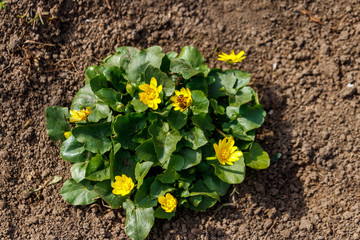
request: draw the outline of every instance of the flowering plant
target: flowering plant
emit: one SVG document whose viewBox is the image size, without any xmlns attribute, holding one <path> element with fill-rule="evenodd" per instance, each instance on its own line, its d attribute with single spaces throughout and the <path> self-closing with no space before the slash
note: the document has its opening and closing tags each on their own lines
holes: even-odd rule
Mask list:
<svg viewBox="0 0 360 240">
<path fill-rule="evenodd" d="M 250 74 L 244 71 L 230 69 L 224 71 L 218 68 L 209 69 L 199 51 L 193 47 L 184 47 L 179 55 L 173 52 L 164 54 L 159 46 L 155 46 L 141 51 L 132 47 L 121 47 L 113 54 L 104 59 L 99 66 L 91 66 L 86 69 L 85 84 L 74 97 L 70 111 L 64 107 L 50 107 L 46 108 L 47 122 L 47 131 L 51 139 L 63 141 L 59 152 L 62 158 L 73 163 L 71 170 L 72 178 L 67 180 L 62 187 L 61 194 L 68 203 L 76 205 L 90 204 L 101 198 L 111 207 L 115 209 L 121 206 L 126 210 L 127 220 L 124 228 L 131 239 L 144 239 L 149 233 L 156 217 L 170 219 L 181 206 L 202 212 L 212 206 L 224 196 L 231 184 L 238 184 L 244 181 L 246 166 L 256 169 L 266 169 L 270 162 L 268 155 L 255 140 L 255 129 L 261 126 L 266 115 L 255 91 L 249 86 Z"/>
</svg>

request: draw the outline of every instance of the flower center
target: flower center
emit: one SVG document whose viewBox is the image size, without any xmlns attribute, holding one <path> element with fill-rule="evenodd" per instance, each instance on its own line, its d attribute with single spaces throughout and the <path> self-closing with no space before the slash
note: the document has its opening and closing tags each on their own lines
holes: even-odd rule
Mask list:
<svg viewBox="0 0 360 240">
<path fill-rule="evenodd" d="M 150 100 L 154 100 L 157 96 L 156 95 L 156 91 L 152 89 L 150 90 L 148 90 L 147 93 L 147 99 Z"/>
<path fill-rule="evenodd" d="M 226 149 L 222 149 L 220 152 L 220 156 L 219 156 L 223 161 L 226 160 L 230 157 L 230 151 Z"/>
<path fill-rule="evenodd" d="M 184 95 L 179 95 L 177 99 L 178 104 L 181 109 L 186 109 L 189 105 L 189 98 L 187 97 L 182 96 Z"/>
</svg>

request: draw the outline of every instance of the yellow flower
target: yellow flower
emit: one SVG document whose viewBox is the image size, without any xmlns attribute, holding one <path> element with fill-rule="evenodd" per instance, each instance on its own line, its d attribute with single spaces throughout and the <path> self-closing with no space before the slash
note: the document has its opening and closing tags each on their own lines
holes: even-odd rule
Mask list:
<svg viewBox="0 0 360 240">
<path fill-rule="evenodd" d="M 66 132 L 64 132 L 64 136 L 67 140 L 72 134 L 72 132 L 70 131 Z"/>
<path fill-rule="evenodd" d="M 246 56 L 242 56 L 246 53 L 243 51 L 239 52 L 236 56 L 233 49 L 230 55 L 229 55 L 225 53 L 220 54 L 218 60 L 222 61 L 226 61 L 228 64 L 232 64 L 238 62 L 242 62 L 242 60 L 246 58 Z"/>
<path fill-rule="evenodd" d="M 70 110 L 71 117 L 70 118 L 70 122 L 73 123 L 86 120 L 87 118 L 91 113 L 92 112 L 90 107 L 86 107 L 88 108 L 79 111 L 77 110 Z"/>
<path fill-rule="evenodd" d="M 188 108 L 192 103 L 192 97 L 191 92 L 189 88 L 182 88 L 180 91 L 176 90 L 175 91 L 176 96 L 173 96 L 169 99 L 172 101 L 172 105 L 176 108 L 174 108 L 175 111 L 179 110 L 182 112 Z"/>
<path fill-rule="evenodd" d="M 157 86 L 157 80 L 153 77 L 152 77 L 150 82 L 150 86 L 149 84 L 143 84 L 138 87 L 144 92 L 139 93 L 139 97 L 140 101 L 147 105 L 154 110 L 155 110 L 158 108 L 158 104 L 162 103 L 161 102 L 161 99 L 159 98 L 159 94 L 162 90 L 162 85 Z"/>
<path fill-rule="evenodd" d="M 219 144 L 218 146 L 215 142 L 213 146 L 216 153 L 216 156 L 219 161 L 222 165 L 225 165 L 225 163 L 229 165 L 233 165 L 233 162 L 238 161 L 241 156 L 243 156 L 243 154 L 241 151 L 237 151 L 237 147 L 233 145 L 235 144 L 235 142 L 233 138 L 226 137 L 222 140 L 219 140 Z"/>
<path fill-rule="evenodd" d="M 111 187 L 114 188 L 112 192 L 112 193 L 116 195 L 120 195 L 125 196 L 131 192 L 134 187 L 134 183 L 132 179 L 123 174 L 122 176 L 115 176 L 115 182 L 111 184 Z"/>
<path fill-rule="evenodd" d="M 169 213 L 174 211 L 177 205 L 177 199 L 169 193 L 168 193 L 164 196 L 159 196 L 158 201 L 161 205 L 161 206 L 165 211 L 165 212 Z"/>
</svg>

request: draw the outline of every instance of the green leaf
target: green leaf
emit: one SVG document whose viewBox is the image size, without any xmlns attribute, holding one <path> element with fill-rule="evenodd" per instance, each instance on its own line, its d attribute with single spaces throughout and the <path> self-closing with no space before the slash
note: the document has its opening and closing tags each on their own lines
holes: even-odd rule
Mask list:
<svg viewBox="0 0 360 240">
<path fill-rule="evenodd" d="M 127 234 L 131 239 L 136 240 L 143 240 L 146 238 L 150 231 L 154 223 L 155 218 L 154 215 L 154 210 L 152 207 L 148 208 L 139 208 L 135 207 L 134 203 L 129 199 L 127 199 L 123 204 L 123 206 L 126 211 L 126 215 L 125 230 Z"/>
<path fill-rule="evenodd" d="M 182 75 L 184 79 L 189 79 L 194 76 L 201 73 L 206 74 L 207 74 L 207 72 L 206 68 L 202 69 L 202 68 L 197 69 L 192 67 L 188 62 L 187 64 L 184 60 L 178 59 L 172 59 L 170 65 L 170 70 L 175 73 L 181 74 Z"/>
<path fill-rule="evenodd" d="M 115 180 L 115 176 L 119 175 L 118 172 L 119 172 L 121 167 L 123 163 L 123 161 L 116 161 L 115 156 L 120 149 L 121 148 L 121 144 L 113 140 L 112 143 L 112 147 L 109 155 L 110 165 L 110 178 L 113 183 Z M 129 152 L 128 154 L 130 155 Z"/>
<path fill-rule="evenodd" d="M 216 199 L 210 197 L 202 196 L 202 199 L 200 203 L 195 207 L 194 205 L 190 204 L 187 207 L 192 210 L 204 212 L 209 208 L 215 205 L 217 201 Z"/>
<path fill-rule="evenodd" d="M 202 113 L 208 113 L 209 104 L 209 100 L 208 100 L 203 92 L 198 90 L 193 90 L 195 91 L 191 91 L 193 102 L 191 106 L 190 107 L 194 115 L 198 115 Z"/>
<path fill-rule="evenodd" d="M 246 166 L 247 166 L 254 169 L 259 170 L 268 168 L 270 165 L 270 158 L 268 154 L 261 148 L 260 144 L 256 143 L 253 143 L 249 150 L 249 152 L 244 152 L 244 157 Z"/>
<path fill-rule="evenodd" d="M 188 63 L 193 67 L 198 67 L 204 64 L 204 58 L 200 52 L 199 50 L 194 47 L 188 46 L 184 46 L 186 47 L 183 47 L 181 52 L 178 57 L 178 58 L 183 60 Z"/>
<path fill-rule="evenodd" d="M 111 149 L 111 142 L 107 137 L 111 136 L 111 128 L 109 123 L 100 123 L 98 124 L 87 125 L 75 127 L 72 131 L 73 135 L 76 139 L 78 141 L 85 144 L 85 149 L 91 152 L 95 153 L 99 153 L 103 154 Z"/>
<path fill-rule="evenodd" d="M 184 159 L 184 164 L 183 169 L 187 169 L 196 165 L 200 163 L 202 158 L 201 150 L 199 149 L 195 150 L 188 148 L 183 148 L 178 154 L 182 156 Z"/>
<path fill-rule="evenodd" d="M 212 119 L 209 114 L 205 113 L 201 113 L 203 114 L 196 115 L 191 118 L 193 122 L 193 124 L 197 126 L 203 130 L 205 132 L 207 130 L 212 131 L 216 128 L 215 127 L 212 123 Z"/>
<path fill-rule="evenodd" d="M 251 87 L 246 86 L 242 88 L 236 93 L 236 95 L 229 96 L 229 105 L 235 107 L 239 107 L 242 105 L 251 101 L 256 93 L 254 91 Z"/>
<path fill-rule="evenodd" d="M 148 105 L 145 104 L 138 99 L 138 96 L 132 99 L 131 104 L 134 108 L 137 113 L 141 113 L 146 111 L 148 109 Z"/>
<path fill-rule="evenodd" d="M 172 112 L 171 110 L 168 116 L 168 119 L 167 119 L 169 123 L 172 127 L 176 129 L 180 129 L 185 126 L 185 125 L 187 121 L 187 114 L 188 110 L 183 111 L 185 112 L 177 111 L 173 110 Z"/>
<path fill-rule="evenodd" d="M 102 64 L 104 64 L 104 66 L 115 66 L 119 67 L 123 70 L 126 70 L 130 61 L 139 51 L 138 49 L 133 47 L 128 47 L 124 46 L 116 49 L 117 52 L 110 55 L 103 60 Z"/>
<path fill-rule="evenodd" d="M 209 190 L 217 192 L 218 195 L 220 196 L 224 196 L 227 192 L 230 186 L 231 185 L 222 181 L 218 178 L 212 174 L 209 174 L 204 176 L 204 183 Z"/>
<path fill-rule="evenodd" d="M 186 190 L 181 194 L 181 197 L 183 197 L 200 196 L 205 196 L 213 198 L 219 201 L 220 201 L 220 198 L 218 194 L 214 191 L 209 190 L 203 182 L 202 180 L 198 180 L 190 191 Z"/>
<path fill-rule="evenodd" d="M 60 154 L 63 159 L 72 162 L 82 162 L 88 160 L 92 155 L 91 153 L 85 150 L 85 148 L 84 143 L 81 143 L 77 141 L 75 137 L 72 134 L 68 139 L 63 142 L 60 149 Z"/>
<path fill-rule="evenodd" d="M 186 140 L 185 145 L 186 146 L 191 148 L 195 150 L 203 146 L 208 142 L 205 136 L 203 131 L 198 127 L 195 126 L 195 127 L 190 130 L 189 132 L 186 132 L 182 135 L 184 135 L 184 139 Z"/>
<path fill-rule="evenodd" d="M 136 162 L 134 158 L 135 157 L 130 154 L 130 152 L 126 150 L 120 149 L 115 153 L 110 155 L 110 157 L 111 165 L 110 163 L 111 178 L 113 182 L 115 176 L 120 176 L 124 174 L 129 177 L 131 177 L 134 182 L 135 182 L 135 172 Z"/>
<path fill-rule="evenodd" d="M 150 82 L 152 77 L 153 77 L 157 80 L 158 86 L 161 85 L 162 85 L 163 92 L 165 93 L 165 96 L 170 96 L 174 93 L 175 89 L 175 82 L 174 82 L 163 72 L 158 68 L 155 67 L 151 65 L 150 65 L 146 68 L 145 73 L 145 81 L 148 85 Z"/>
<path fill-rule="evenodd" d="M 107 180 L 103 181 L 96 183 L 94 187 L 94 191 L 113 209 L 117 209 L 121 206 L 123 202 L 126 197 L 124 197 L 120 195 L 114 195 L 112 192 L 113 188 L 111 186 L 111 182 L 110 180 Z"/>
<path fill-rule="evenodd" d="M 155 67 L 160 68 L 162 60 L 162 59 L 165 55 L 162 51 L 162 49 L 158 46 L 154 46 L 147 49 L 141 51 L 136 55 L 133 57 L 128 66 L 127 73 L 127 77 L 130 82 L 136 82 L 140 81 L 141 77 L 141 74 L 143 74 L 148 66 L 151 65 Z"/>
<path fill-rule="evenodd" d="M 170 221 L 175 215 L 175 211 L 169 213 L 167 212 L 159 206 L 155 211 L 154 215 L 156 218 L 165 219 L 166 219 Z"/>
<path fill-rule="evenodd" d="M 143 180 L 153 164 L 153 162 L 144 162 L 142 163 L 137 163 L 135 169 L 135 177 L 138 182 L 137 185 L 138 190 L 143 183 Z"/>
<path fill-rule="evenodd" d="M 107 118 L 111 115 L 111 111 L 107 105 L 95 95 L 91 89 L 90 85 L 86 85 L 82 88 L 81 88 L 75 96 L 72 102 L 72 109 L 83 109 L 87 107 L 91 107 L 91 109 L 92 113 L 89 115 L 87 120 L 90 122 L 98 122 L 100 119 Z"/>
<path fill-rule="evenodd" d="M 159 180 L 155 179 L 155 181 L 151 184 L 150 189 L 150 195 L 152 199 L 158 199 L 159 196 L 163 196 L 167 193 L 172 191 L 175 189 L 171 186 L 173 185 L 161 183 Z"/>
<path fill-rule="evenodd" d="M 122 69 L 116 66 L 111 66 L 104 69 L 103 73 L 107 80 L 113 84 L 113 85 L 118 91 L 123 92 L 125 91 L 125 86 L 127 82 L 124 77 L 125 73 Z"/>
<path fill-rule="evenodd" d="M 239 107 L 229 106 L 227 106 L 226 109 L 226 116 L 232 121 L 236 119 L 239 115 L 240 109 Z"/>
<path fill-rule="evenodd" d="M 96 181 L 101 181 L 105 180 L 110 179 L 110 170 L 109 163 L 105 156 L 101 155 L 97 155 L 92 158 L 89 161 L 86 168 L 86 173 L 85 177 L 87 180 Z"/>
<path fill-rule="evenodd" d="M 150 196 L 150 187 L 153 182 L 155 178 L 156 177 L 148 177 L 150 178 L 145 178 L 142 185 L 140 187 L 136 192 L 135 197 L 135 205 L 138 207 L 145 207 L 143 208 L 153 207 L 157 205 L 157 199 L 151 199 Z"/>
<path fill-rule="evenodd" d="M 198 196 L 193 196 L 189 197 L 189 201 L 196 207 L 199 207 L 197 206 L 201 203 L 202 199 L 202 196 L 200 195 L 196 195 Z"/>
<path fill-rule="evenodd" d="M 243 127 L 246 132 L 253 129 L 258 128 L 263 124 L 266 113 L 263 109 L 262 105 L 256 105 L 252 107 L 246 104 L 245 104 L 240 107 L 239 115 L 240 113 L 241 117 L 237 118 L 238 123 Z"/>
<path fill-rule="evenodd" d="M 215 99 L 221 96 L 228 95 L 234 95 L 241 88 L 247 85 L 250 81 L 250 74 L 246 72 L 238 70 L 227 70 L 223 72 L 219 71 L 213 71 L 209 73 L 209 77 L 214 79 L 214 83 L 212 83 L 209 87 L 210 98 L 214 98 Z"/>
<path fill-rule="evenodd" d="M 180 178 L 180 176 L 173 167 L 168 167 L 168 169 L 163 172 L 164 173 L 158 175 L 157 178 L 160 182 L 167 184 L 176 183 L 174 182 Z"/>
<path fill-rule="evenodd" d="M 206 79 L 206 78 L 201 75 L 197 75 L 190 79 L 190 82 L 187 83 L 186 87 L 192 90 L 198 90 L 202 91 L 206 96 L 208 93 L 208 85 Z"/>
<path fill-rule="evenodd" d="M 137 146 L 135 153 L 137 157 L 141 160 L 153 162 L 155 162 L 157 161 L 157 157 L 152 139 L 149 139 L 145 141 L 138 147 Z"/>
<path fill-rule="evenodd" d="M 112 126 L 113 132 L 117 135 L 113 139 L 117 141 L 121 144 L 122 148 L 126 148 L 135 149 L 138 145 L 139 144 L 132 141 L 132 140 L 134 136 L 146 126 L 146 120 L 144 115 L 139 113 L 128 113 L 130 114 L 122 115 L 118 115 L 114 120 L 112 124 Z"/>
<path fill-rule="evenodd" d="M 224 165 L 220 164 L 218 160 L 208 160 L 209 163 L 214 167 L 215 171 L 215 175 L 221 179 L 224 182 L 231 184 L 238 184 L 242 182 L 244 180 L 245 176 L 245 167 L 244 158 L 242 157 L 237 161 L 235 161 L 233 165 Z"/>
<path fill-rule="evenodd" d="M 99 75 L 102 75 L 103 73 L 104 67 L 102 66 L 92 65 L 94 66 L 87 67 L 85 73 L 85 84 L 90 84 L 90 80 L 94 78 Z"/>
<path fill-rule="evenodd" d="M 237 121 L 236 119 L 235 121 L 229 122 L 225 122 L 222 126 L 222 128 L 224 132 L 229 134 L 240 140 L 253 142 L 255 138 L 255 131 L 253 130 L 247 132 Z"/>
<path fill-rule="evenodd" d="M 70 169 L 73 180 L 78 183 L 85 179 L 87 164 L 88 166 L 88 162 L 87 161 L 85 162 L 79 162 L 72 165 L 71 169 Z"/>
<path fill-rule="evenodd" d="M 64 107 L 60 107 L 54 106 L 56 107 L 47 107 L 46 109 L 46 113 L 47 133 L 52 141 L 56 141 L 61 140 L 65 140 L 64 133 L 71 130 L 71 128 L 67 119 L 67 117 L 69 114 L 68 108 Z"/>
<path fill-rule="evenodd" d="M 165 122 L 161 122 L 160 120 L 155 120 L 149 128 L 149 132 L 152 137 L 154 145 L 155 151 L 156 152 L 158 157 L 158 161 L 161 163 L 162 167 L 166 169 L 168 164 L 170 160 L 171 154 L 176 150 L 176 146 L 179 141 L 180 141 L 182 137 L 180 133 L 176 130 L 170 130 L 169 124 Z"/>
<path fill-rule="evenodd" d="M 60 192 L 65 201 L 73 205 L 87 205 L 92 203 L 95 202 L 98 197 L 97 193 L 93 190 L 94 186 L 90 185 L 90 181 L 84 180 L 78 183 L 76 182 L 72 179 L 68 179 L 63 185 L 61 192 Z"/>
<path fill-rule="evenodd" d="M 219 105 L 217 101 L 214 99 L 210 99 L 210 103 L 213 109 L 214 109 L 214 113 L 217 114 L 224 115 L 225 113 L 225 108 L 223 106 Z"/>
<path fill-rule="evenodd" d="M 137 143 L 142 143 L 149 139 L 151 137 L 148 131 L 148 127 L 146 127 L 144 128 L 133 137 L 132 141 L 136 142 Z"/>
<path fill-rule="evenodd" d="M 103 88 L 108 88 L 110 87 L 108 82 L 105 76 L 103 75 L 97 75 L 97 76 L 91 79 L 90 82 L 91 90 L 95 93 L 99 90 Z"/>
<path fill-rule="evenodd" d="M 105 103 L 110 106 L 113 110 L 118 112 L 122 111 L 123 104 L 121 103 L 122 96 L 119 92 L 111 88 L 103 88 L 99 90 L 94 93 Z"/>
</svg>

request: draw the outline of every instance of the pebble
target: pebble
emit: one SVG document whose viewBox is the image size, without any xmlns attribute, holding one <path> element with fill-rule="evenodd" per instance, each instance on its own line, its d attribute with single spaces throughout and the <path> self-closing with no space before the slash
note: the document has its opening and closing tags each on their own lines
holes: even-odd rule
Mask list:
<svg viewBox="0 0 360 240">
<path fill-rule="evenodd" d="M 300 230 L 306 230 L 311 231 L 313 227 L 313 225 L 310 221 L 306 219 L 302 219 L 300 223 Z"/>
</svg>

